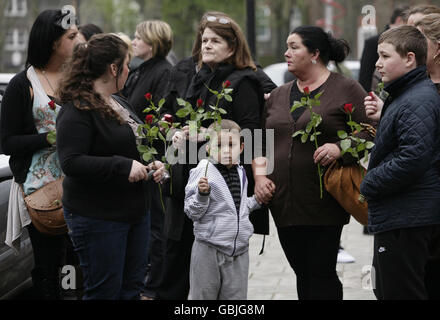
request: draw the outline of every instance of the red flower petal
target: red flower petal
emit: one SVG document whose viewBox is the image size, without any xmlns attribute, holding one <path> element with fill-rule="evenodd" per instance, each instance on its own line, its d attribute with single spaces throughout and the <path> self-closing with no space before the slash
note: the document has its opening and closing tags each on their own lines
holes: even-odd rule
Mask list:
<svg viewBox="0 0 440 320">
<path fill-rule="evenodd" d="M 310 90 L 309 87 L 306 87 L 303 89 L 305 94 L 308 95 L 310 94 Z"/>
<path fill-rule="evenodd" d="M 203 100 L 202 99 L 198 99 L 197 102 L 197 107 L 200 108 L 203 106 Z"/>
<path fill-rule="evenodd" d="M 153 115 L 147 115 L 145 119 L 145 121 L 147 124 L 151 124 L 153 123 L 153 119 L 154 119 Z"/>
<path fill-rule="evenodd" d="M 151 93 L 147 93 L 147 95 L 146 93 L 144 97 L 147 98 L 145 99 L 149 101 L 153 98 L 152 97 Z"/>
<path fill-rule="evenodd" d="M 52 99 L 48 104 L 50 108 L 51 109 L 55 111 L 56 109 L 56 105 L 54 101 Z"/>
<path fill-rule="evenodd" d="M 173 123 L 173 119 L 172 115 L 168 114 L 165 114 L 163 118 L 163 121 L 165 121 L 172 124 Z"/>
<path fill-rule="evenodd" d="M 223 88 L 227 88 L 230 87 L 231 83 L 229 80 L 226 80 L 223 84 Z"/>
<path fill-rule="evenodd" d="M 374 93 L 373 92 L 369 92 L 369 96 L 374 99 Z"/>
<path fill-rule="evenodd" d="M 353 104 L 349 103 L 351 104 L 346 104 L 344 105 L 344 109 L 346 113 L 352 113 L 353 111 Z"/>
</svg>

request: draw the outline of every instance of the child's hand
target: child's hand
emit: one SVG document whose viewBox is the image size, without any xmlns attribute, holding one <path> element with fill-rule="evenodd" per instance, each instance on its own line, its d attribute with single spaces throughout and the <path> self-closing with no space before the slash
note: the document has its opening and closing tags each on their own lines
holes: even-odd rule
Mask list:
<svg viewBox="0 0 440 320">
<path fill-rule="evenodd" d="M 199 181 L 198 186 L 200 194 L 201 193 L 202 193 L 206 194 L 210 192 L 210 188 L 208 180 L 206 177 L 202 177 Z"/>
<path fill-rule="evenodd" d="M 368 96 L 364 98 L 364 103 L 367 117 L 374 121 L 378 122 L 380 119 L 382 110 L 384 103 L 374 92 L 370 92 Z"/>
</svg>

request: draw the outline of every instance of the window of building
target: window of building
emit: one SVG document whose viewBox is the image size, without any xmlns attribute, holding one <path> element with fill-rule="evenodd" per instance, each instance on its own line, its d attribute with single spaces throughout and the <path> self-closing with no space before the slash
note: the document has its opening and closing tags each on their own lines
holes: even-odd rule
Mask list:
<svg viewBox="0 0 440 320">
<path fill-rule="evenodd" d="M 6 9 L 5 14 L 5 16 L 10 17 L 24 17 L 26 16 L 28 11 L 27 6 L 27 0 L 8 0 L 9 2 Z"/>
<path fill-rule="evenodd" d="M 271 11 L 268 5 L 264 5 L 258 9 L 256 14 L 257 28 L 257 40 L 262 42 L 266 42 L 270 40 L 271 37 L 270 18 Z"/>
<path fill-rule="evenodd" d="M 27 32 L 22 30 L 16 29 L 11 29 L 6 33 L 5 44 L 5 50 L 10 51 L 22 51 L 26 50 L 27 43 L 28 37 Z"/>
</svg>

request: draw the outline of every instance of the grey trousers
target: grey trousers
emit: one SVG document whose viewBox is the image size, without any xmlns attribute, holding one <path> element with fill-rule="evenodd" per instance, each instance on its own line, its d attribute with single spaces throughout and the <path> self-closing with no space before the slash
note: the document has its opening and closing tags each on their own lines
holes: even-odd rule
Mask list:
<svg viewBox="0 0 440 320">
<path fill-rule="evenodd" d="M 189 300 L 247 300 L 249 264 L 249 255 L 248 251 L 238 256 L 232 257 L 228 256 L 214 248 L 195 240 L 192 247 L 190 273 L 190 287 Z"/>
</svg>

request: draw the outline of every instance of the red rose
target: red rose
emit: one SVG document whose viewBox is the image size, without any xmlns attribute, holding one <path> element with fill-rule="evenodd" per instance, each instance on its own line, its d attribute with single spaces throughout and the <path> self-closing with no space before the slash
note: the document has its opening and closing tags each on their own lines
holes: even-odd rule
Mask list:
<svg viewBox="0 0 440 320">
<path fill-rule="evenodd" d="M 351 104 L 345 104 L 344 106 L 344 110 L 346 113 L 350 113 L 350 115 L 353 111 L 353 104 L 349 103 Z"/>
<path fill-rule="evenodd" d="M 173 123 L 173 119 L 172 115 L 168 114 L 165 114 L 163 118 L 163 121 L 165 121 L 171 124 Z"/>
<path fill-rule="evenodd" d="M 374 99 L 374 93 L 373 92 L 369 92 L 369 96 Z"/>
<path fill-rule="evenodd" d="M 227 88 L 231 86 L 231 82 L 228 80 L 223 83 L 223 88 Z"/>
<path fill-rule="evenodd" d="M 54 101 L 52 99 L 48 104 L 51 110 L 55 111 L 56 109 L 56 105 Z"/>
<path fill-rule="evenodd" d="M 151 93 L 147 93 L 147 95 L 146 93 L 144 97 L 146 98 L 146 100 L 151 101 L 152 97 Z"/>
<path fill-rule="evenodd" d="M 197 102 L 197 107 L 200 108 L 203 106 L 203 100 L 202 99 L 198 99 Z"/>
<path fill-rule="evenodd" d="M 147 124 L 151 124 L 153 123 L 153 119 L 154 119 L 153 115 L 147 115 L 145 119 L 145 121 Z"/>
<path fill-rule="evenodd" d="M 309 87 L 304 87 L 304 89 L 303 89 L 305 94 L 308 95 L 310 94 L 310 90 Z"/>
</svg>

